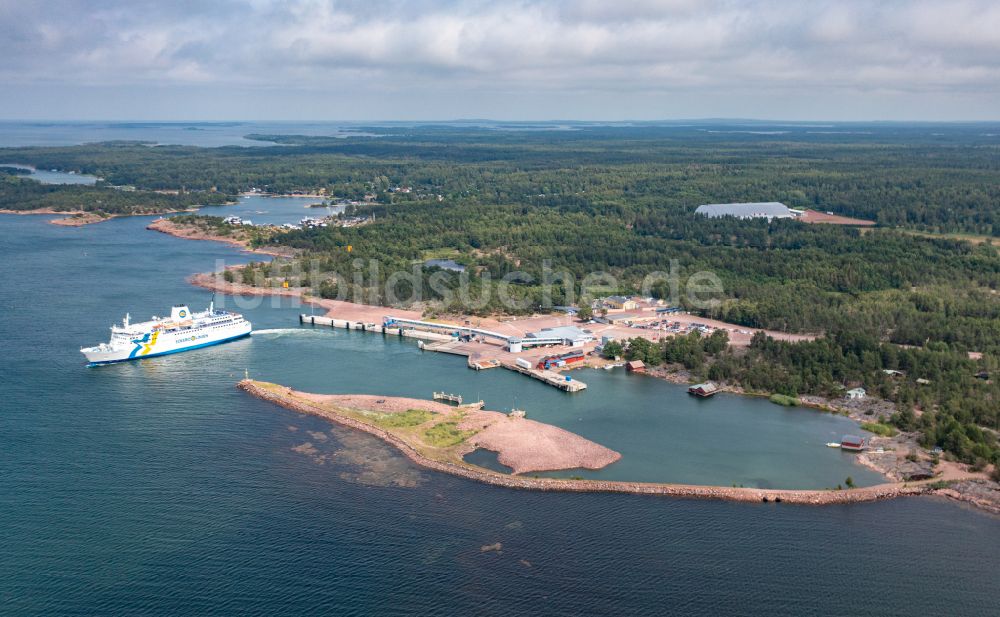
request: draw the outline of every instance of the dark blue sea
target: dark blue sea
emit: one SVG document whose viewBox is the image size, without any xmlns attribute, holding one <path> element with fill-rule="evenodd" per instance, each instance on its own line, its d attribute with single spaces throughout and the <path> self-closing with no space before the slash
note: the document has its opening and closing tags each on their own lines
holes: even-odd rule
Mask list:
<svg viewBox="0 0 1000 617">
<path fill-rule="evenodd" d="M 357 333 L 298 328 L 296 316 L 305 309 L 290 304 L 219 298 L 254 321 L 254 338 L 208 349 L 130 364 L 87 369 L 77 348 L 106 339 L 108 325 L 130 311 L 134 320 L 162 313 L 175 301 L 202 307 L 211 295 L 184 282 L 187 274 L 250 258 L 216 243 L 186 241 L 144 230 L 149 218 L 120 219 L 81 228 L 48 226 L 45 216 L 0 216 L 0 393 L 0 614 L 7 615 L 480 615 L 1000 615 L 997 589 L 1000 519 L 935 497 L 818 508 L 772 504 L 753 505 L 634 496 L 545 494 L 490 487 L 421 470 L 377 440 L 254 400 L 233 387 L 243 373 L 317 391 L 426 395 L 449 386 L 503 409 L 513 397 L 535 417 L 611 438 L 622 449 L 628 437 L 582 419 L 603 387 L 624 396 L 623 375 L 594 376 L 590 391 L 575 399 L 503 371 L 469 372 L 460 358 L 420 353 L 412 343 Z M 678 478 L 697 473 L 736 474 L 738 464 L 672 467 Z M 703 407 L 709 422 L 724 426 L 727 414 Z M 641 454 L 653 461 L 656 444 L 644 444 Z M 753 413 L 788 414 L 769 405 Z"/>
</svg>

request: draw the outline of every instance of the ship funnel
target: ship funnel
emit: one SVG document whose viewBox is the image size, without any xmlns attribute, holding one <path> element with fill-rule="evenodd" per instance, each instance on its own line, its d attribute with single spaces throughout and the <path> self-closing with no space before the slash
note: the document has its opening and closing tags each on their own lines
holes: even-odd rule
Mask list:
<svg viewBox="0 0 1000 617">
<path fill-rule="evenodd" d="M 171 312 L 171 319 L 175 321 L 182 321 L 190 318 L 190 311 L 186 305 L 177 305 L 172 307 Z"/>
</svg>

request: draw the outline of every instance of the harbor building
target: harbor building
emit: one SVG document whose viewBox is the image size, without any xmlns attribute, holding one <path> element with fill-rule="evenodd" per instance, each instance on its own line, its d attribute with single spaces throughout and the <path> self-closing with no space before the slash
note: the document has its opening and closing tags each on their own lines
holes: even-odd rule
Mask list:
<svg viewBox="0 0 1000 617">
<path fill-rule="evenodd" d="M 560 327 L 544 328 L 540 331 L 528 333 L 525 338 L 532 339 L 557 339 L 561 341 L 561 344 L 574 347 L 580 347 L 596 339 L 590 332 L 574 326 L 558 326 Z"/>
<path fill-rule="evenodd" d="M 631 298 L 623 296 L 616 295 L 614 296 L 610 296 L 604 299 L 603 304 L 606 308 L 617 310 L 636 310 L 639 306 L 638 302 Z"/>
</svg>

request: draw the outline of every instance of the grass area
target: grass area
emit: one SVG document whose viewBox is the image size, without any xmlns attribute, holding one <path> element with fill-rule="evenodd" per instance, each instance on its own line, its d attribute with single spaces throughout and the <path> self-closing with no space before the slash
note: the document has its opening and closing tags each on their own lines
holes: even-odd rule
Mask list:
<svg viewBox="0 0 1000 617">
<path fill-rule="evenodd" d="M 413 427 L 424 423 L 428 421 L 433 417 L 433 413 L 429 411 L 416 409 L 410 409 L 404 412 L 394 413 L 385 413 L 371 412 L 366 414 L 374 423 L 383 428 L 392 428 Z"/>
<path fill-rule="evenodd" d="M 450 460 L 461 463 L 461 457 L 457 456 L 454 451 L 440 450 L 459 445 L 478 431 L 472 430 L 460 430 L 459 425 L 465 414 L 465 410 L 458 410 L 443 416 L 427 410 L 413 409 L 395 413 L 349 408 L 328 404 L 316 404 L 290 393 L 286 387 L 266 382 L 253 382 L 258 388 L 320 407 L 340 415 L 372 424 L 388 430 L 405 441 L 425 455 L 436 460 Z M 436 419 L 441 419 L 437 423 L 425 428 L 421 426 Z M 427 452 L 427 446 L 435 449 Z"/>
<path fill-rule="evenodd" d="M 426 249 L 421 252 L 421 261 L 424 261 L 434 259 L 454 259 L 461 256 L 461 252 L 457 249 L 449 247 L 440 247 L 442 248 Z"/>
<path fill-rule="evenodd" d="M 890 437 L 894 436 L 899 432 L 892 426 L 887 424 L 874 422 L 865 422 L 860 425 L 863 430 L 885 437 Z"/>
<path fill-rule="evenodd" d="M 976 245 L 987 243 L 991 244 L 1000 241 L 1000 238 L 984 235 L 964 233 L 940 233 L 921 231 L 902 228 L 894 228 L 898 231 L 919 237 L 935 239 L 946 239 L 966 241 Z M 864 233 L 873 228 L 866 228 L 860 231 Z"/>
<path fill-rule="evenodd" d="M 773 403 L 784 406 L 796 406 L 800 405 L 800 400 L 795 397 L 779 394 L 772 394 L 768 399 Z"/>
<path fill-rule="evenodd" d="M 437 447 L 450 447 L 458 444 L 475 433 L 474 431 L 463 431 L 458 428 L 458 422 L 452 421 L 447 421 L 434 425 L 423 432 L 424 440 L 430 445 Z"/>
</svg>

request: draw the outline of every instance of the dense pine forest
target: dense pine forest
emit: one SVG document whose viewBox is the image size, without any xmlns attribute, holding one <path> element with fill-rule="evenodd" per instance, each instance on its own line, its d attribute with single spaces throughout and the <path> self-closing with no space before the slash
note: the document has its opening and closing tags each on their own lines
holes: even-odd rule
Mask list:
<svg viewBox="0 0 1000 617">
<path fill-rule="evenodd" d="M 40 209 L 51 209 L 57 211 L 83 211 L 97 214 L 118 215 L 168 212 L 182 210 L 198 205 L 217 205 L 225 203 L 231 198 L 223 194 L 206 192 L 167 194 L 146 190 L 122 190 L 104 186 L 42 184 L 25 176 L 26 171 L 0 167 L 0 210 L 26 211 Z"/>
<path fill-rule="evenodd" d="M 690 364 L 709 377 L 783 394 L 830 394 L 839 384 L 858 382 L 899 405 L 898 426 L 924 432 L 926 443 L 942 445 L 965 460 L 998 460 L 995 431 L 1000 425 L 1000 297 L 1000 141 L 996 127 L 981 125 L 795 125 L 766 132 L 752 125 L 636 126 L 572 124 L 559 131 L 543 127 L 403 126 L 365 128 L 376 137 L 253 136 L 261 146 L 208 148 L 119 143 L 0 150 L 0 160 L 98 175 L 106 181 L 97 187 L 43 187 L 23 178 L 0 174 L 0 208 L 75 207 L 125 213 L 152 199 L 202 204 L 253 188 L 274 192 L 325 190 L 330 197 L 364 201 L 348 214 L 376 217 L 371 225 L 293 231 L 268 240 L 301 250 L 321 270 L 298 282 L 333 296 L 338 280 L 350 280 L 356 260 L 379 259 L 382 272 L 359 299 L 381 302 L 386 275 L 443 254 L 469 267 L 473 288 L 487 271 L 495 280 L 516 269 L 532 277 L 513 286 L 525 313 L 543 308 L 543 268 L 570 273 L 570 282 L 557 286 L 554 304 L 577 300 L 588 291 L 578 285 L 589 272 L 607 271 L 617 279 L 617 293 L 637 293 L 646 274 L 678 268 L 682 281 L 697 271 L 714 272 L 722 282 L 717 304 L 703 313 L 742 325 L 823 335 L 813 342 L 793 343 L 756 339 L 747 352 L 664 347 L 650 352 L 649 360 Z M 792 220 L 707 219 L 693 214 L 699 203 L 769 201 L 876 221 L 872 229 L 807 224 Z M 427 280 L 434 274 L 454 289 L 459 274 L 425 268 L 423 298 L 443 298 Z M 908 380 L 893 383 L 883 370 L 905 370 Z M 481 313 L 512 310 L 493 301 L 477 309 Z M 153 190 L 183 191 L 169 199 Z M 667 288 L 653 287 L 652 294 L 669 297 Z M 111 185 L 136 187 L 136 192 L 117 191 Z"/>
</svg>

